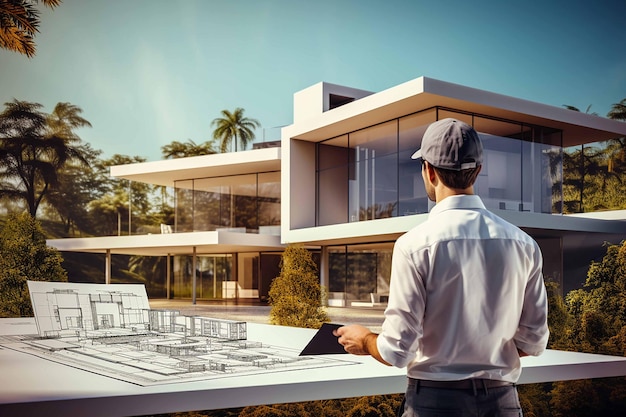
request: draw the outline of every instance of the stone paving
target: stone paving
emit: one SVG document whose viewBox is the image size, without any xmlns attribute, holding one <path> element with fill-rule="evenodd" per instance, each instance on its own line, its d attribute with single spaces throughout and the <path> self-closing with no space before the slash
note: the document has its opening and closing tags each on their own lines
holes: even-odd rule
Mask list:
<svg viewBox="0 0 626 417">
<path fill-rule="evenodd" d="M 223 302 L 197 301 L 195 305 L 190 300 L 170 299 L 149 299 L 151 309 L 161 309 L 178 310 L 183 315 L 219 318 L 265 324 L 269 324 L 269 314 L 271 307 L 265 304 L 253 305 L 246 303 L 237 303 L 233 301 Z M 348 324 L 355 323 L 364 325 L 374 332 L 380 332 L 383 319 L 384 307 L 362 307 L 356 308 L 326 307 L 332 323 Z"/>
</svg>

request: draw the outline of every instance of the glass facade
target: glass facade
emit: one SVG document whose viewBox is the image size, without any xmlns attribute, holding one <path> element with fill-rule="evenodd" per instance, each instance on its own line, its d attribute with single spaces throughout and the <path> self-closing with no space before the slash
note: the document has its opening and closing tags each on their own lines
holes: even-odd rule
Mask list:
<svg viewBox="0 0 626 417">
<path fill-rule="evenodd" d="M 428 212 L 429 205 L 421 175 L 421 166 L 410 159 L 411 154 L 420 147 L 423 134 L 429 124 L 442 118 L 453 117 L 471 124 L 480 134 L 484 147 L 483 167 L 475 186 L 475 191 L 483 200 L 489 209 L 514 210 L 545 213 L 560 213 L 562 197 L 562 135 L 561 131 L 441 108 L 433 108 L 320 142 L 317 146 L 317 211 L 316 222 L 318 226 L 369 220 Z"/>
<path fill-rule="evenodd" d="M 387 300 L 389 292 L 389 288 L 393 242 L 339 246 L 332 246 L 328 248 L 329 262 L 329 294 L 333 299 L 342 301 L 340 305 L 349 307 L 363 302 L 378 303 L 384 304 Z"/>
<path fill-rule="evenodd" d="M 232 266 L 232 255 L 228 254 L 219 254 L 215 255 L 201 255 L 196 257 L 196 297 L 200 299 L 221 299 L 226 297 L 225 287 L 228 287 L 228 283 L 230 279 Z M 175 256 L 173 259 L 171 297 L 175 298 L 192 298 L 193 284 L 193 260 L 192 256 Z"/>
<path fill-rule="evenodd" d="M 280 274 L 281 252 L 242 252 L 234 254 L 205 254 L 196 256 L 196 298 L 208 300 L 230 300 L 249 299 L 259 301 L 267 300 L 271 281 Z M 194 273 L 192 256 L 173 256 L 171 296 L 175 298 L 193 298 L 193 281 Z"/>
<path fill-rule="evenodd" d="M 212 231 L 223 229 L 245 233 L 265 233 L 278 234 L 277 228 L 280 224 L 280 172 L 270 172 L 221 177 L 203 178 L 179 181 L 175 182 L 176 202 L 176 217 L 175 232 L 204 231 Z"/>
<path fill-rule="evenodd" d="M 267 172 L 229 176 L 180 180 L 175 183 L 175 219 L 174 232 L 184 232 L 224 230 L 243 233 L 253 233 L 279 235 L 280 231 L 280 171 Z M 243 298 L 262 299 L 267 298 L 269 283 L 276 275 L 280 254 L 252 252 L 232 254 L 199 254 L 196 258 L 196 299 L 239 299 Z M 175 256 L 173 261 L 172 286 L 172 296 L 176 298 L 193 298 L 193 256 Z"/>
<path fill-rule="evenodd" d="M 428 201 L 421 174 L 421 165 L 410 158 L 414 151 L 420 147 L 423 134 L 430 123 L 443 118 L 451 117 L 462 120 L 474 127 L 482 138 L 484 150 L 483 168 L 475 184 L 475 191 L 482 199 L 488 209 L 524 211 L 543 213 L 561 213 L 562 189 L 562 131 L 436 107 L 369 127 L 318 143 L 316 153 L 316 208 L 316 224 L 320 226 L 426 213 L 434 203 Z M 365 302 L 384 302 L 388 292 L 393 241 L 378 244 L 329 247 L 329 293 L 335 302 L 338 298 L 344 306 L 361 305 Z M 562 269 L 561 257 L 552 256 L 545 260 L 545 266 L 555 278 Z M 551 249 L 560 245 L 560 239 L 537 238 L 543 249 L 552 254 Z"/>
</svg>

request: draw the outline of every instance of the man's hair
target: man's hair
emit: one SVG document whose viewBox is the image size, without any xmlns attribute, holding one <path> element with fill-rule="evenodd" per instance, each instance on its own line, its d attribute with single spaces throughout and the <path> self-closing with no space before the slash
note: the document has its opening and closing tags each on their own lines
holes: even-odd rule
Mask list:
<svg viewBox="0 0 626 417">
<path fill-rule="evenodd" d="M 458 171 L 439 168 L 433 166 L 433 167 L 443 184 L 452 189 L 465 189 L 473 185 L 480 171 L 480 165 L 474 168 L 466 169 Z"/>
</svg>

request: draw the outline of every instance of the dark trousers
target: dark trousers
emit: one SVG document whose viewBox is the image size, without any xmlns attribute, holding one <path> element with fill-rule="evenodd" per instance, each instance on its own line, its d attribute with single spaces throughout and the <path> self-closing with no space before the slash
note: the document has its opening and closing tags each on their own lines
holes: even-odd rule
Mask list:
<svg viewBox="0 0 626 417">
<path fill-rule="evenodd" d="M 398 417 L 517 417 L 523 417 L 517 391 L 515 385 L 497 386 L 490 386 L 480 380 L 466 381 L 468 385 L 459 387 L 431 386 L 425 381 L 421 383 L 421 381 L 409 378 L 408 386 L 403 403 L 398 411 Z"/>
</svg>

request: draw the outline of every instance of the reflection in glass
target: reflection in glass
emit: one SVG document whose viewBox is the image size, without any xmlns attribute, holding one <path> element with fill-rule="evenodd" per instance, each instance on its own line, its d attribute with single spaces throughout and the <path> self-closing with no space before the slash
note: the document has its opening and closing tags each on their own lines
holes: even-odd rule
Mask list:
<svg viewBox="0 0 626 417">
<path fill-rule="evenodd" d="M 428 212 L 433 203 L 428 201 L 421 174 L 421 165 L 410 158 L 413 152 L 421 146 L 421 140 L 428 125 L 437 118 L 454 117 L 473 124 L 483 140 L 484 152 L 483 167 L 473 190 L 482 198 L 489 209 L 522 211 L 546 213 L 562 212 L 562 131 L 555 130 L 440 108 L 433 108 L 325 141 L 317 144 L 317 225 L 328 225 L 408 215 Z"/>
<path fill-rule="evenodd" d="M 201 231 L 211 231 L 222 229 L 241 232 L 278 234 L 276 227 L 280 225 L 280 171 L 264 173 L 196 179 L 176 182 L 176 216 L 178 232 Z"/>
<path fill-rule="evenodd" d="M 189 232 L 193 230 L 193 180 L 177 181 L 175 187 L 176 202 L 175 213 L 175 231 L 180 232 Z"/>
<path fill-rule="evenodd" d="M 232 256 L 228 254 L 218 254 L 216 255 L 207 255 L 197 256 L 196 261 L 197 268 L 196 275 L 196 284 L 197 298 L 204 299 L 217 299 L 226 298 L 226 294 L 225 289 L 231 273 L 231 266 Z M 191 256 L 175 256 L 173 265 L 173 284 L 171 289 L 173 298 L 192 298 L 193 274 L 193 260 Z"/>
<path fill-rule="evenodd" d="M 342 301 L 342 305 L 351 306 L 353 302 L 362 303 L 384 303 L 388 297 L 391 268 L 391 261 L 393 242 L 386 243 L 329 247 L 329 294 L 333 299 Z"/>
</svg>

